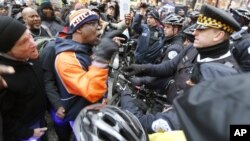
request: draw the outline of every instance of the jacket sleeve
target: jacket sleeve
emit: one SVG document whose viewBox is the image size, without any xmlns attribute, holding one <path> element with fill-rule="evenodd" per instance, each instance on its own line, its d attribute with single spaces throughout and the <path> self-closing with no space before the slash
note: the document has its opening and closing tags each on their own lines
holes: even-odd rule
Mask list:
<svg viewBox="0 0 250 141">
<path fill-rule="evenodd" d="M 125 20 L 122 21 L 118 23 L 110 23 L 111 26 L 121 31 L 122 33 L 127 27 L 128 29 L 129 25 L 126 25 Z"/>
<path fill-rule="evenodd" d="M 56 82 L 56 77 L 54 72 L 55 72 L 54 68 L 55 52 L 54 48 L 55 44 L 55 41 L 51 41 L 46 45 L 41 53 L 40 58 L 40 60 L 44 74 L 44 80 L 46 91 L 47 96 L 50 102 L 55 109 L 57 109 L 62 106 L 62 104 L 60 100 L 60 97 Z"/>
<path fill-rule="evenodd" d="M 135 18 L 132 23 L 132 28 L 136 33 L 141 34 L 142 30 L 142 26 L 141 21 L 143 17 L 142 15 L 138 14 L 135 16 Z"/>
<path fill-rule="evenodd" d="M 242 71 L 247 72 L 249 72 L 250 70 L 250 46 L 249 48 L 250 43 L 249 38 L 248 39 L 244 39 L 244 40 L 239 42 L 234 45 L 235 47 L 231 50 L 233 55 L 237 62 L 240 66 L 242 70 Z"/>
<path fill-rule="evenodd" d="M 107 82 L 106 84 L 108 77 L 108 69 L 98 68 L 93 66 L 89 66 L 88 71 L 86 71 L 87 69 L 82 67 L 75 55 L 74 52 L 63 52 L 56 56 L 55 66 L 56 70 L 56 71 L 65 88 L 69 94 L 77 95 L 83 97 L 89 101 L 94 103 L 101 99 L 107 90 Z"/>
<path fill-rule="evenodd" d="M 151 64 L 149 68 L 149 76 L 156 77 L 167 77 L 171 76 L 176 72 L 179 61 L 182 57 L 182 54 L 177 55 L 175 58 L 171 59 L 173 60 L 168 60 L 161 62 L 163 63 L 157 64 Z"/>
<path fill-rule="evenodd" d="M 9 117 L 8 118 L 4 118 L 3 120 L 6 128 L 7 126 L 8 128 L 9 133 L 13 135 L 13 137 L 17 138 L 18 139 L 22 139 L 26 140 L 33 136 L 34 132 L 34 130 L 32 129 L 27 128 L 27 127 L 15 119 L 13 119 Z"/>
<path fill-rule="evenodd" d="M 53 72 L 48 71 L 44 71 L 44 80 L 46 91 L 47 96 L 49 100 L 53 107 L 53 108 L 58 109 L 58 108 L 63 106 L 61 102 L 60 97 L 57 86 L 56 85 L 56 80 L 54 75 Z"/>
<path fill-rule="evenodd" d="M 9 114 L 9 109 L 11 109 L 15 106 L 15 102 L 13 94 L 8 91 L 4 90 L 3 89 L 0 93 L 0 96 L 3 97 L 6 95 L 11 97 L 0 99 L 5 101 L 3 104 L 1 100 L 1 103 L 2 107 L 0 107 L 1 109 L 3 123 L 3 127 L 5 127 L 5 129 L 2 129 L 7 131 L 7 133 L 12 135 L 11 137 L 7 137 L 7 138 L 11 138 L 12 137 L 19 140 L 24 139 L 22 140 L 27 139 L 33 136 L 34 132 L 33 129 L 30 129 L 26 127 L 28 126 L 18 120 L 14 118 L 12 117 L 14 116 L 8 116 Z"/>
</svg>

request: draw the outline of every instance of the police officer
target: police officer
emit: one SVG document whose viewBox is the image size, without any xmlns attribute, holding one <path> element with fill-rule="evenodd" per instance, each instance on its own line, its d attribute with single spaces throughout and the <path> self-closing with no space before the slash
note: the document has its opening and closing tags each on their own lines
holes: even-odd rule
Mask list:
<svg viewBox="0 0 250 141">
<path fill-rule="evenodd" d="M 156 63 L 154 64 L 160 63 L 163 61 L 170 60 L 176 57 L 183 49 L 184 36 L 182 32 L 180 32 L 182 28 L 182 24 L 184 20 L 184 18 L 176 14 L 172 13 L 170 13 L 162 22 L 164 25 L 164 30 L 165 38 L 163 42 L 160 46 L 162 46 L 160 52 L 159 52 L 155 61 L 152 60 L 150 61 Z M 172 83 L 173 82 L 172 77 L 156 77 L 158 78 L 152 77 L 134 77 L 130 80 L 136 85 L 140 85 L 144 84 L 148 87 L 146 88 L 152 89 L 158 92 L 159 93 L 164 93 L 169 90 L 172 91 L 171 87 Z M 168 103 L 172 103 L 172 98 L 171 98 L 167 100 Z"/>
<path fill-rule="evenodd" d="M 146 7 L 141 7 L 140 9 L 140 13 L 136 15 L 134 19 L 132 24 L 132 28 L 135 32 L 139 34 L 137 45 L 135 52 L 135 58 L 136 62 L 141 64 L 148 63 L 152 63 L 156 58 L 158 54 L 157 53 L 160 49 L 161 46 L 158 45 L 162 42 L 163 37 L 164 39 L 163 29 L 160 24 L 160 19 L 158 12 L 153 10 L 148 13 L 147 16 L 147 24 L 142 24 L 142 20 L 145 15 L 146 15 L 147 9 Z"/>
<path fill-rule="evenodd" d="M 229 41 L 230 35 L 235 31 L 240 31 L 240 26 L 233 18 L 233 17 L 224 11 L 212 6 L 206 4 L 202 6 L 198 20 L 196 26 L 196 30 L 192 33 L 195 37 L 194 43 L 193 45 L 198 53 L 198 54 L 193 53 L 192 59 L 188 59 L 187 55 L 190 51 L 184 51 L 177 57 L 169 61 L 165 61 L 160 64 L 154 64 L 156 65 L 148 64 L 140 65 L 134 64 L 124 69 L 126 71 L 131 75 L 148 75 L 158 77 L 166 77 L 178 74 L 175 79 L 179 83 L 175 83 L 177 87 L 182 84 L 182 90 L 188 87 L 201 81 L 210 80 L 220 77 L 233 75 L 239 73 L 238 67 L 236 62 L 231 54 L 229 50 Z M 174 109 L 168 108 L 167 111 L 153 115 L 143 115 L 143 112 L 138 112 L 140 107 L 136 106 L 135 102 L 127 101 L 127 95 L 122 95 L 121 102 L 121 106 L 135 114 L 139 119 L 144 127 L 150 132 L 165 131 L 174 130 L 178 129 L 180 125 L 178 121 L 175 117 Z M 180 74 L 178 69 L 181 66 L 185 66 L 185 60 L 189 60 L 189 67 L 184 67 L 185 72 Z"/>
<path fill-rule="evenodd" d="M 184 18 L 176 14 L 172 13 L 167 16 L 166 16 L 162 22 L 164 25 L 164 30 L 165 38 L 160 52 L 155 63 L 159 63 L 163 61 L 164 60 L 170 60 L 177 56 L 183 49 L 183 38 L 181 34 L 179 34 L 182 28 L 183 22 L 184 22 Z"/>
<path fill-rule="evenodd" d="M 250 28 L 248 27 L 250 19 L 250 13 L 249 11 L 245 9 L 240 9 L 236 8 L 234 9 L 230 9 L 230 11 L 235 19 L 236 20 L 240 23 L 242 27 L 241 31 L 235 33 L 230 37 L 232 37 L 233 45 L 231 51 L 236 60 L 240 66 L 242 70 L 242 71 L 246 72 L 250 71 L 250 33 L 248 32 Z"/>
</svg>

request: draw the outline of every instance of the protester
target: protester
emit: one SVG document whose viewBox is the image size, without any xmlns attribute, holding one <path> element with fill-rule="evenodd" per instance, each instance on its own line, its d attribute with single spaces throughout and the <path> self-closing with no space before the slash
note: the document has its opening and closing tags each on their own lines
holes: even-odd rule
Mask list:
<svg viewBox="0 0 250 141">
<path fill-rule="evenodd" d="M 84 107 L 92 103 L 95 103 L 102 99 L 107 90 L 108 68 L 108 64 L 111 58 L 113 53 L 118 49 L 117 44 L 111 39 L 116 35 L 121 32 L 113 32 L 105 36 L 100 40 L 100 33 L 99 18 L 97 14 L 87 9 L 81 9 L 71 13 L 69 17 L 70 21 L 70 30 L 68 34 L 72 35 L 72 39 L 66 39 L 56 38 L 55 45 L 55 51 L 56 55 L 55 62 L 55 68 L 57 84 L 59 91 L 60 98 L 60 102 L 65 110 L 66 111 L 62 111 L 64 115 L 63 117 L 59 117 L 55 115 L 57 109 L 53 109 L 54 111 L 52 115 L 56 124 L 59 127 L 58 134 L 61 134 L 64 140 L 69 140 L 65 136 L 69 137 L 70 133 L 69 131 L 64 131 L 63 126 L 69 124 L 69 122 L 73 122 L 80 110 Z M 92 52 L 94 46 L 100 41 L 100 43 L 94 53 Z"/>
<path fill-rule="evenodd" d="M 8 9 L 9 9 L 7 5 L 3 4 L 0 3 L 0 15 L 3 16 L 8 16 Z"/>
<path fill-rule="evenodd" d="M 25 23 L 25 24 L 30 31 L 33 37 L 33 38 L 40 37 L 52 37 L 52 35 L 50 31 L 47 27 L 41 25 L 41 19 L 36 10 L 31 8 L 32 7 L 27 7 L 23 9 L 22 14 L 23 20 Z"/>
<path fill-rule="evenodd" d="M 62 20 L 61 20 L 55 16 L 55 12 L 52 6 L 51 2 L 43 2 L 38 8 L 38 10 L 37 10 L 40 17 L 41 17 L 42 25 L 46 26 L 50 31 L 52 35 L 53 36 L 55 36 L 59 33 L 57 32 L 61 32 L 63 29 L 64 24 Z"/>
<path fill-rule="evenodd" d="M 16 72 L 10 75 L 6 74 L 2 74 L 2 78 L 5 80 L 6 84 L 5 88 L 1 90 L 1 110 L 3 121 L 3 132 L 4 140 L 9 141 L 14 141 L 27 140 L 33 138 L 39 140 L 45 133 L 47 129 L 44 122 L 44 115 L 46 108 L 46 103 L 45 90 L 43 82 L 43 78 L 42 72 L 37 60 L 33 60 L 34 56 L 38 57 L 38 55 L 33 55 L 37 53 L 36 45 L 32 37 L 30 32 L 23 24 L 16 20 L 6 16 L 0 16 L 1 21 L 0 24 L 0 43 L 1 47 L 0 52 L 0 63 L 4 65 L 12 66 Z"/>
<path fill-rule="evenodd" d="M 119 22 L 115 19 L 114 15 L 115 17 L 115 12 L 116 6 L 115 2 L 108 2 L 107 5 L 107 10 L 106 8 L 105 13 L 101 13 L 101 16 L 102 20 L 106 21 L 107 22 L 115 23 Z"/>
</svg>

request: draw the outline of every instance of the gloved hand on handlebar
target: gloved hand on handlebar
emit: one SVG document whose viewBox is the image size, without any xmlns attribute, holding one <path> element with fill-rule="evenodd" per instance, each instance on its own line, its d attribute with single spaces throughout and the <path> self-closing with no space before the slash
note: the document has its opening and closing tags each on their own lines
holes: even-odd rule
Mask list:
<svg viewBox="0 0 250 141">
<path fill-rule="evenodd" d="M 140 86 L 143 85 L 142 79 L 139 77 L 130 77 L 129 79 L 132 84 L 136 86 Z"/>
<path fill-rule="evenodd" d="M 101 63 L 105 63 L 108 64 L 111 59 L 112 56 L 114 52 L 118 51 L 118 44 L 113 41 L 112 39 L 116 36 L 120 34 L 121 34 L 121 32 L 117 30 L 113 31 L 109 33 L 108 33 L 103 37 L 98 45 L 96 51 L 95 49 L 94 56 L 95 54 L 94 60 Z"/>
<path fill-rule="evenodd" d="M 124 69 L 122 70 L 129 73 L 126 75 L 130 76 L 134 75 L 139 76 L 147 76 L 150 72 L 150 64 L 133 64 L 130 66 L 122 68 Z"/>
</svg>

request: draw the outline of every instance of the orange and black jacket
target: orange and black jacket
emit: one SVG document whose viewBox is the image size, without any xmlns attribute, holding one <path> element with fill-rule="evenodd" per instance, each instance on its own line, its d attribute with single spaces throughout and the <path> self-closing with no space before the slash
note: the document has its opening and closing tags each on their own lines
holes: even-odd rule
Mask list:
<svg viewBox="0 0 250 141">
<path fill-rule="evenodd" d="M 66 110 L 66 117 L 63 119 L 66 121 L 74 120 L 82 108 L 91 103 L 95 103 L 102 98 L 107 90 L 108 69 L 98 68 L 91 65 L 92 60 L 90 56 L 92 55 L 92 46 L 86 45 L 81 44 L 70 39 L 64 39 L 56 38 L 56 44 L 55 48 L 56 54 L 55 65 L 56 75 L 59 87 L 61 98 L 62 103 Z"/>
</svg>

